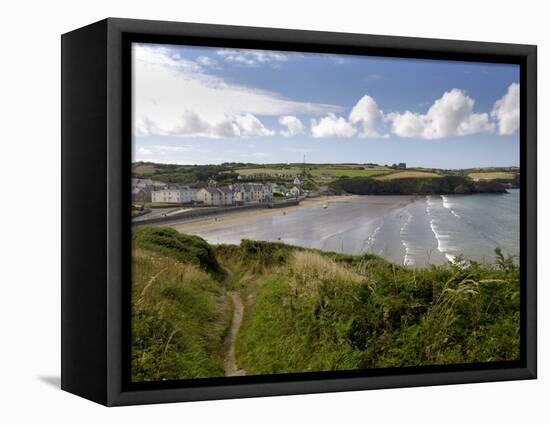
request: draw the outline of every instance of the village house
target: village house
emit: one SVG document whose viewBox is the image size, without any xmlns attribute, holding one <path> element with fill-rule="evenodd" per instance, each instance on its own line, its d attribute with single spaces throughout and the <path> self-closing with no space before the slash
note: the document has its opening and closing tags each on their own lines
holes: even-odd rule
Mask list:
<svg viewBox="0 0 550 425">
<path fill-rule="evenodd" d="M 295 186 L 291 189 L 290 190 L 288 195 L 287 193 L 287 195 L 297 198 L 300 196 L 301 192 L 301 190 L 296 186 Z"/>
<path fill-rule="evenodd" d="M 234 200 L 233 197 L 233 192 L 230 187 L 222 187 L 217 189 L 221 192 L 221 199 L 222 205 L 233 205 Z"/>
<path fill-rule="evenodd" d="M 246 184 L 235 184 L 237 185 L 233 185 L 233 197 L 236 203 L 241 204 L 251 202 L 252 198 L 252 195 L 249 186 Z"/>
<path fill-rule="evenodd" d="M 221 205 L 221 194 L 216 187 L 207 187 L 200 189 L 197 193 L 197 201 L 202 203 L 206 205 L 217 206 Z"/>
<path fill-rule="evenodd" d="M 137 202 L 150 202 L 151 200 L 151 192 L 146 190 L 146 189 L 138 187 L 134 187 L 133 189 L 132 187 L 132 201 Z"/>
<path fill-rule="evenodd" d="M 244 178 L 249 179 L 255 180 L 256 179 L 270 179 L 275 178 L 287 180 L 292 180 L 295 178 L 296 174 L 291 172 L 271 172 L 267 173 L 259 173 L 247 174 Z M 242 176 L 239 176 L 239 180 L 243 178 Z"/>
<path fill-rule="evenodd" d="M 268 183 L 263 185 L 263 198 L 262 202 L 271 202 L 273 199 L 273 188 L 272 184 Z"/>
<path fill-rule="evenodd" d="M 200 189 L 197 193 L 197 201 L 210 206 L 228 206 L 233 204 L 233 194 L 232 190 L 228 187 L 216 188 L 218 187 L 211 186 L 204 188 Z"/>
<path fill-rule="evenodd" d="M 252 197 L 252 201 L 255 202 L 261 203 L 263 200 L 263 185 L 261 184 L 250 184 L 251 191 Z"/>
<path fill-rule="evenodd" d="M 179 187 L 174 187 L 168 188 L 152 191 L 151 196 L 152 202 L 165 203 L 171 203 L 186 204 L 195 202 L 197 199 L 197 190 L 193 188 L 186 186 Z"/>
<path fill-rule="evenodd" d="M 239 184 L 233 185 L 233 197 L 235 202 L 240 203 L 260 203 L 271 202 L 273 198 L 273 193 L 272 184 L 250 183 L 243 184 Z"/>
<path fill-rule="evenodd" d="M 132 178 L 131 183 L 132 197 L 132 201 L 139 202 L 152 202 L 152 193 L 155 191 L 161 190 L 167 187 L 166 183 L 155 181 L 148 179 Z"/>
</svg>

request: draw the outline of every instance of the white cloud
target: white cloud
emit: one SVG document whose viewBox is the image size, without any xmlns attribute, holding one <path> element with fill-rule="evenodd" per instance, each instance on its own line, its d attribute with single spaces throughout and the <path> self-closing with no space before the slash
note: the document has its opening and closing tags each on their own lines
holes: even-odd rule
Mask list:
<svg viewBox="0 0 550 425">
<path fill-rule="evenodd" d="M 335 105 L 294 101 L 272 92 L 231 83 L 212 73 L 217 69 L 216 60 L 208 56 L 200 56 L 194 61 L 184 57 L 176 50 L 162 45 L 137 45 L 133 46 L 134 109 L 134 136 L 159 135 L 189 137 L 222 138 L 239 138 L 257 136 L 272 136 L 276 133 L 263 124 L 264 117 L 276 116 L 283 128 L 279 133 L 284 136 L 292 136 L 306 132 L 305 126 L 299 118 L 307 115 L 315 117 L 311 122 L 311 135 L 315 138 L 348 138 L 356 136 L 366 138 L 388 137 L 388 132 L 398 137 L 432 139 L 496 132 L 501 135 L 513 134 L 519 127 L 519 83 L 510 85 L 506 94 L 494 104 L 493 110 L 489 113 L 474 112 L 475 101 L 462 90 L 455 88 L 446 92 L 423 113 L 409 111 L 384 113 L 372 97 L 365 95 L 353 107 L 348 116 L 341 116 L 343 108 Z M 222 49 L 217 52 L 221 60 L 257 64 L 276 64 L 288 60 L 290 53 L 250 50 Z"/>
<path fill-rule="evenodd" d="M 261 122 L 258 118 L 251 114 L 248 113 L 243 115 L 236 117 L 236 122 L 242 130 L 242 135 L 247 136 L 271 136 L 275 134 L 275 131 L 267 129 Z"/>
<path fill-rule="evenodd" d="M 205 67 L 216 67 L 218 63 L 217 61 L 207 56 L 199 56 L 196 60 L 196 62 Z"/>
<path fill-rule="evenodd" d="M 384 137 L 381 132 L 381 128 L 384 118 L 383 112 L 379 109 L 377 104 L 372 97 L 365 95 L 359 100 L 350 113 L 349 118 L 350 123 L 356 125 L 361 123 L 362 131 L 358 136 L 365 138 L 377 138 Z"/>
<path fill-rule="evenodd" d="M 491 132 L 494 130 L 494 125 L 489 119 L 489 113 L 473 113 L 475 101 L 460 90 L 455 88 L 444 93 L 442 97 L 436 100 L 425 115 L 407 111 L 403 113 L 389 113 L 385 117 L 391 124 L 392 132 L 398 136 L 410 138 L 437 139 L 441 138 Z"/>
<path fill-rule="evenodd" d="M 252 125 L 252 120 L 237 117 L 249 114 L 256 116 L 303 115 L 315 115 L 341 111 L 341 107 L 333 105 L 294 101 L 271 92 L 228 83 L 221 78 L 207 72 L 202 64 L 184 58 L 164 47 L 155 46 L 133 45 L 134 109 L 134 134 L 143 136 L 156 135 L 213 137 L 239 137 L 246 136 L 248 131 L 254 131 L 238 125 L 237 120 L 246 125 Z M 265 135 L 271 135 L 270 131 L 261 131 Z"/>
<path fill-rule="evenodd" d="M 305 128 L 301 120 L 294 116 L 288 115 L 279 117 L 279 123 L 287 128 L 287 129 L 280 132 L 282 135 L 287 137 L 301 134 L 304 132 Z"/>
<path fill-rule="evenodd" d="M 150 66 L 159 66 L 174 72 L 180 72 L 189 74 L 201 72 L 202 68 L 199 64 L 191 60 L 182 57 L 179 53 L 175 53 L 166 47 L 162 46 L 157 46 L 134 44 L 132 48 L 132 52 L 136 61 L 138 61 L 137 65 L 144 63 Z"/>
<path fill-rule="evenodd" d="M 208 122 L 200 118 L 197 114 L 188 110 L 183 112 L 178 123 L 168 131 L 162 131 L 158 129 L 150 127 L 146 130 L 140 129 L 139 134 L 155 134 L 172 136 L 176 136 L 220 138 L 232 138 L 252 136 L 271 136 L 275 134 L 275 131 L 267 129 L 258 118 L 251 114 L 238 115 L 232 119 L 227 119 L 214 123 Z"/>
<path fill-rule="evenodd" d="M 344 117 L 337 117 L 334 113 L 330 113 L 326 116 L 318 121 L 314 119 L 311 120 L 311 133 L 314 138 L 348 138 L 354 136 L 357 131 Z"/>
<path fill-rule="evenodd" d="M 511 135 L 519 128 L 520 122 L 520 86 L 518 83 L 514 83 L 509 86 L 506 94 L 496 102 L 491 113 L 492 118 L 496 120 L 497 123 L 498 133 L 502 135 Z"/>
<path fill-rule="evenodd" d="M 137 155 L 142 156 L 152 155 L 153 153 L 151 150 L 144 147 L 139 147 L 137 150 Z"/>
<path fill-rule="evenodd" d="M 285 54 L 273 51 L 239 49 L 219 49 L 216 53 L 226 61 L 248 66 L 257 66 L 261 64 L 266 64 L 268 63 L 275 64 L 279 62 L 285 62 L 288 60 L 289 54 Z"/>
</svg>

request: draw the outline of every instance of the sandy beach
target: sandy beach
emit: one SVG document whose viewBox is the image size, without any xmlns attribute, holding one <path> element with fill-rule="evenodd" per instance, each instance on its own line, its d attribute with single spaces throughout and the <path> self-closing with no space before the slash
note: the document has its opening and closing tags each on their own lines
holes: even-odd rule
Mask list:
<svg viewBox="0 0 550 425">
<path fill-rule="evenodd" d="M 251 239 L 286 243 L 293 245 L 330 251 L 354 254 L 373 252 L 398 262 L 403 262 L 404 252 L 399 236 L 399 230 L 404 216 L 398 213 L 416 198 L 409 196 L 334 196 L 306 200 L 298 206 L 279 209 L 252 210 L 239 213 L 232 213 L 190 221 L 174 222 L 167 224 L 181 232 L 200 236 L 214 244 L 225 243 L 238 244 L 243 239 Z M 392 222 L 387 226 L 380 226 L 383 221 Z"/>
<path fill-rule="evenodd" d="M 203 231 L 212 231 L 218 229 L 222 229 L 229 226 L 236 226 L 246 223 L 256 219 L 289 214 L 303 209 L 314 208 L 322 208 L 322 205 L 326 203 L 332 205 L 343 202 L 350 202 L 361 197 L 354 194 L 349 196 L 331 196 L 306 199 L 296 206 L 291 206 L 283 208 L 263 209 L 255 209 L 216 215 L 200 217 L 179 222 L 170 222 L 162 225 L 174 228 L 183 233 L 198 234 Z"/>
<path fill-rule="evenodd" d="M 511 195 L 401 196 L 338 196 L 309 199 L 296 206 L 278 209 L 257 209 L 159 224 L 172 227 L 183 233 L 198 235 L 213 244 L 229 243 L 236 244 L 245 239 L 279 242 L 302 247 L 358 255 L 368 253 L 375 254 L 395 263 L 419 268 L 428 264 L 444 264 L 460 255 L 482 262 L 494 260 L 494 249 L 499 246 L 506 254 L 517 255 L 519 229 L 518 192 Z"/>
</svg>

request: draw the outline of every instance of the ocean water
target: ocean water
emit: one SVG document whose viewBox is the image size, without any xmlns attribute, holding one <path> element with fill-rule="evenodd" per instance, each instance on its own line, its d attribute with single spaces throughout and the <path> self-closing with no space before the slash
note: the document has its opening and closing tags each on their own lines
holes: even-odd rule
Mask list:
<svg viewBox="0 0 550 425">
<path fill-rule="evenodd" d="M 243 221 L 224 224 L 223 218 L 213 227 L 198 227 L 187 231 L 203 237 L 211 243 L 238 243 L 243 239 L 251 239 L 282 242 L 303 247 L 353 254 L 373 253 L 393 262 L 413 267 L 420 267 L 430 264 L 442 264 L 455 260 L 460 254 L 467 259 L 483 262 L 492 262 L 495 258 L 494 250 L 498 247 L 507 255 L 519 255 L 519 190 L 511 190 L 506 194 L 454 195 L 450 196 L 368 196 L 333 202 L 325 209 L 317 205 L 289 210 L 283 214 L 276 211 L 273 215 L 254 217 Z"/>
<path fill-rule="evenodd" d="M 519 190 L 510 190 L 508 194 L 444 195 L 437 195 L 418 198 L 405 207 L 381 217 L 379 230 L 367 251 L 380 255 L 392 261 L 411 266 L 423 266 L 427 264 L 442 264 L 449 261 L 454 261 L 458 255 L 468 259 L 483 262 L 492 262 L 495 258 L 494 248 L 500 248 L 505 255 L 519 256 L 520 223 L 519 216 Z M 399 230 L 399 239 L 402 245 L 400 252 L 395 248 L 384 251 L 387 238 L 395 238 L 397 226 Z"/>
</svg>

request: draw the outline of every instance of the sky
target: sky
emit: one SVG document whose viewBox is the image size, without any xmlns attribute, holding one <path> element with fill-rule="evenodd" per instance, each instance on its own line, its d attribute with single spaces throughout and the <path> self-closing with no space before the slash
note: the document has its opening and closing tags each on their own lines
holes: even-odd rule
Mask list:
<svg viewBox="0 0 550 425">
<path fill-rule="evenodd" d="M 133 161 L 186 164 L 219 164 L 224 162 L 279 163 L 302 163 L 304 155 L 307 163 L 368 163 L 389 164 L 404 162 L 413 167 L 442 168 L 464 168 L 519 165 L 519 66 L 515 65 L 357 56 L 134 43 L 132 47 L 133 123 Z"/>
</svg>

